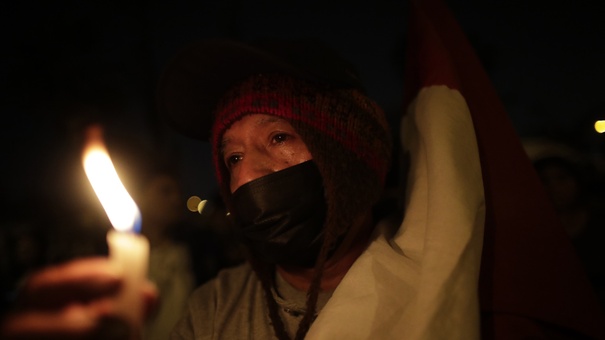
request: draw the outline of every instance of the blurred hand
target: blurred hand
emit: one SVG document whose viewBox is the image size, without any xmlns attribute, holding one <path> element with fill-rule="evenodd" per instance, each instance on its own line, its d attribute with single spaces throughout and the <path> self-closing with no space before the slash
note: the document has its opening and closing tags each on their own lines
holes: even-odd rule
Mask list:
<svg viewBox="0 0 605 340">
<path fill-rule="evenodd" d="M 119 276 L 106 258 L 99 257 L 74 260 L 64 264 L 46 268 L 32 275 L 27 281 L 17 301 L 14 311 L 5 317 L 0 326 L 0 339 L 128 339 L 141 330 L 131 330 L 125 322 L 115 317 L 116 313 L 114 299 L 122 283 Z M 140 288 L 145 308 L 144 315 L 149 316 L 153 311 L 158 300 L 157 290 L 151 282 Z"/>
</svg>

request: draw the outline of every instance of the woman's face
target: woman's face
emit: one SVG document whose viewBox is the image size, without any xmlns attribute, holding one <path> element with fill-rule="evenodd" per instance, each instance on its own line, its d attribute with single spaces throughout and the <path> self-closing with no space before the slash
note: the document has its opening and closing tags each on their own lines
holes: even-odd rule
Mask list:
<svg viewBox="0 0 605 340">
<path fill-rule="evenodd" d="M 311 155 L 306 145 L 290 124 L 285 120 L 268 114 L 251 114 L 243 117 L 234 123 L 224 133 L 220 148 L 223 160 L 230 174 L 230 189 L 232 193 L 242 185 L 265 175 L 276 172 L 312 159 Z"/>
</svg>

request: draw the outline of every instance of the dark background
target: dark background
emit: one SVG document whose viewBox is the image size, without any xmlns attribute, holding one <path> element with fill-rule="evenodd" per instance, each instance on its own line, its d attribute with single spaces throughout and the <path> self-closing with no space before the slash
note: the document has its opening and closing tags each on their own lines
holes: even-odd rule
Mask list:
<svg viewBox="0 0 605 340">
<path fill-rule="evenodd" d="M 213 189 L 211 175 L 205 164 L 206 146 L 175 136 L 157 120 L 153 103 L 155 84 L 165 62 L 186 43 L 205 37 L 231 37 L 245 40 L 265 36 L 318 36 L 340 51 L 357 65 L 370 93 L 389 114 L 395 125 L 401 110 L 402 74 L 407 2 L 395 0 L 296 2 L 230 0 L 190 2 L 177 1 L 128 4 L 94 1 L 25 1 L 4 3 L 2 13 L 2 138 L 1 143 L 3 200 L 18 202 L 31 195 L 56 196 L 71 186 L 61 163 L 69 150 L 78 148 L 78 135 L 84 122 L 94 119 L 102 120 L 111 132 L 171 150 L 184 162 L 193 162 L 184 168 L 189 194 L 207 195 Z M 526 138 L 549 138 L 564 142 L 595 158 L 602 157 L 605 136 L 595 134 L 592 125 L 596 119 L 605 119 L 602 79 L 605 75 L 604 20 L 598 20 L 602 11 L 597 10 L 597 1 L 576 1 L 563 4 L 541 1 L 457 1 L 447 1 L 479 54 L 497 89 L 520 136 Z"/>
<path fill-rule="evenodd" d="M 153 100 L 156 83 L 164 65 L 175 52 L 189 42 L 208 37 L 228 37 L 246 40 L 267 36 L 290 37 L 319 37 L 356 64 L 370 94 L 385 109 L 395 127 L 402 111 L 403 71 L 407 2 L 391 0 L 261 1 L 226 0 L 189 2 L 185 1 L 122 3 L 102 1 L 34 1 L 3 2 L 0 18 L 2 48 L 1 69 L 2 119 L 0 136 L 1 180 L 3 226 L 13 226 L 32 217 L 77 224 L 73 216 L 91 207 L 100 208 L 81 169 L 82 130 L 87 123 L 97 121 L 104 125 L 110 149 L 119 152 L 121 143 L 133 143 L 171 156 L 182 171 L 185 198 L 191 195 L 212 196 L 215 190 L 208 145 L 177 136 L 157 119 Z M 571 2 L 490 0 L 476 1 L 446 0 L 477 51 L 499 94 L 520 137 L 527 141 L 547 139 L 571 147 L 598 170 L 603 169 L 605 137 L 594 132 L 593 121 L 605 118 L 602 80 L 605 76 L 604 22 L 597 1 L 575 1 Z"/>
</svg>

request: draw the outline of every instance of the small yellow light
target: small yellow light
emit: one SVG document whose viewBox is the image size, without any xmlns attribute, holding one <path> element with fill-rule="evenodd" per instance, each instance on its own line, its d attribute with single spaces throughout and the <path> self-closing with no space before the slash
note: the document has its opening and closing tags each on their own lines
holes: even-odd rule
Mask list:
<svg viewBox="0 0 605 340">
<path fill-rule="evenodd" d="M 198 206 L 202 200 L 197 196 L 191 196 L 187 201 L 187 207 L 189 211 L 193 212 L 197 212 L 198 210 Z"/>
<path fill-rule="evenodd" d="M 605 131 L 605 120 L 598 120 L 600 121 L 596 121 L 594 125 L 595 129 L 598 133 L 604 133 Z"/>
</svg>

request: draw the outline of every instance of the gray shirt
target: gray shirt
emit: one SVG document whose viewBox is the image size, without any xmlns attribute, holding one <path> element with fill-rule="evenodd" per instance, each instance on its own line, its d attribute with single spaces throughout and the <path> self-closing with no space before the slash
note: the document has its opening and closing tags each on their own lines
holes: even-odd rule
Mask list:
<svg viewBox="0 0 605 340">
<path fill-rule="evenodd" d="M 179 339 L 275 339 L 274 333 L 268 313 L 268 309 L 260 281 L 252 270 L 248 263 L 221 271 L 216 278 L 199 287 L 191 296 L 187 312 L 184 318 L 177 324 L 172 333 L 170 339 L 174 340 Z M 276 289 L 273 293 L 286 329 L 292 338 L 295 334 L 304 313 L 306 300 L 306 293 L 298 290 L 291 286 L 280 276 L 276 274 Z M 318 301 L 318 311 L 322 308 L 330 297 L 332 292 L 321 292 Z"/>
</svg>

